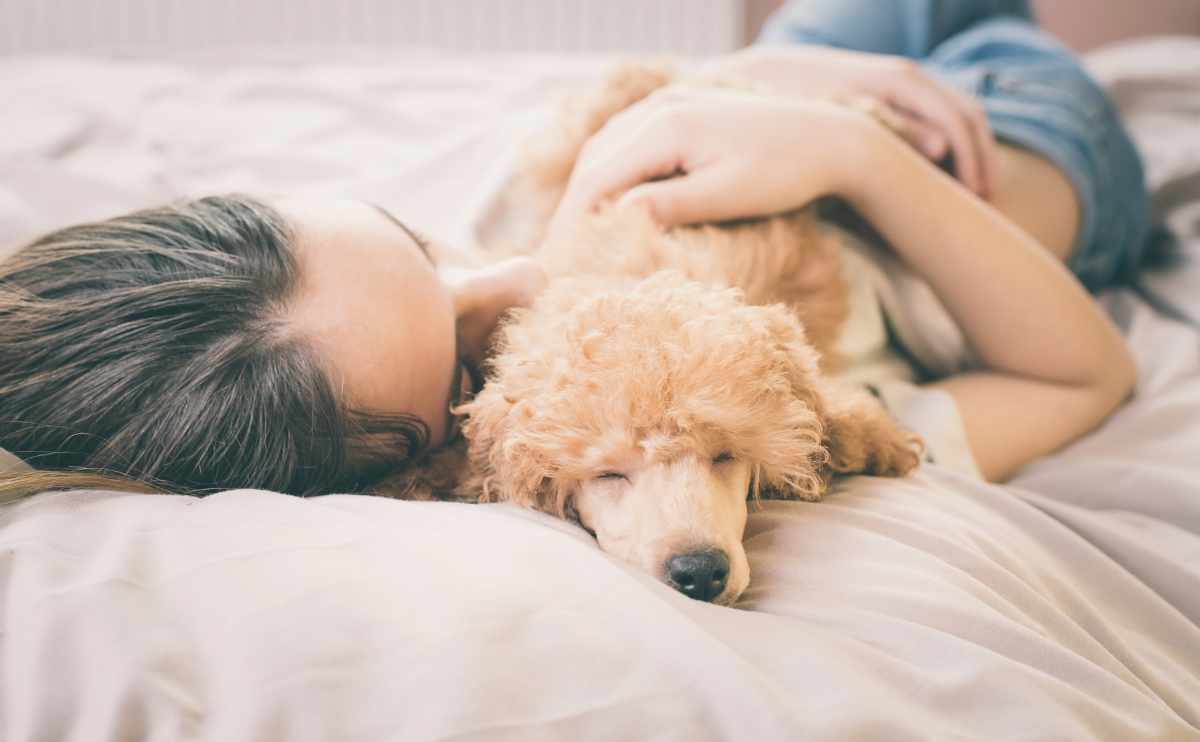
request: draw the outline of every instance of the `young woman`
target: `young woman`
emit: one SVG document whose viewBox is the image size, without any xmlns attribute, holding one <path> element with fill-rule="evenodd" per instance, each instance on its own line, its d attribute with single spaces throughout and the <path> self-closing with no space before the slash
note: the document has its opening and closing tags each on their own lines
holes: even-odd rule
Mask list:
<svg viewBox="0 0 1200 742">
<path fill-rule="evenodd" d="M 1136 266 L 1147 227 L 1147 202 L 1139 161 L 1109 102 L 1066 50 L 1036 30 L 1022 2 L 820 1 L 787 4 L 768 25 L 763 37 L 802 45 L 751 49 L 716 62 L 725 71 L 774 87 L 775 97 L 669 88 L 617 116 L 587 144 L 552 226 L 560 229 L 605 198 L 650 210 L 664 225 L 761 215 L 798 207 L 819 196 L 838 195 L 851 203 L 934 289 L 965 332 L 981 368 L 934 382 L 958 403 L 974 455 L 987 477 L 997 480 L 1092 429 L 1131 392 L 1136 370 L 1119 334 L 1086 294 Z M 238 196 L 207 198 L 59 231 L 36 241 L 0 264 L 0 445 L 43 470 L 0 479 L 0 500 L 52 487 L 114 485 L 104 477 L 121 474 L 155 488 L 199 492 L 255 486 L 302 495 L 368 489 L 376 479 L 457 435 L 448 408 L 479 385 L 489 334 L 506 309 L 530 302 L 545 280 L 533 262 L 521 259 L 451 280 L 437 270 L 438 247 L 369 203 L 260 202 Z M 870 95 L 893 105 L 903 122 L 899 138 L 866 116 L 822 99 Z"/>
</svg>

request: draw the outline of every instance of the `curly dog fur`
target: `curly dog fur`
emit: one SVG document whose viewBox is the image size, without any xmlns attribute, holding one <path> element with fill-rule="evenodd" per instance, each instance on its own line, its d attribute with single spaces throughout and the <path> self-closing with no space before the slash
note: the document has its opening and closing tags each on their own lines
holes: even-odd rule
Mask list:
<svg viewBox="0 0 1200 742">
<path fill-rule="evenodd" d="M 483 391 L 457 411 L 464 415 L 470 474 L 457 485 L 458 496 L 516 503 L 580 521 L 607 550 L 679 587 L 681 578 L 671 568 L 674 555 L 720 551 L 729 561 L 712 595 L 693 596 L 731 604 L 750 581 L 742 543 L 748 496 L 819 500 L 836 473 L 902 476 L 919 464 L 919 439 L 900 428 L 874 398 L 829 376 L 840 365 L 834 347 L 848 313 L 848 292 L 841 270 L 839 236 L 809 208 L 770 219 L 663 230 L 638 211 L 609 209 L 587 219 L 574 234 L 542 246 L 538 255 L 553 280 L 532 308 L 514 311 L 500 332 Z M 659 66 L 627 65 L 594 92 L 569 104 L 553 132 L 539 137 L 507 195 L 509 207 L 524 217 L 524 244 L 534 244 L 563 192 L 583 143 L 613 115 L 673 80 L 672 72 Z"/>
</svg>

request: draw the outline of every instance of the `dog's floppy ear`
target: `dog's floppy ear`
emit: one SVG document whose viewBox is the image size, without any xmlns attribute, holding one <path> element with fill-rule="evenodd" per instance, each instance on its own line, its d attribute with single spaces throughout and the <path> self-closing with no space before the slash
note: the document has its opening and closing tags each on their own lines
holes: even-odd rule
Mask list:
<svg viewBox="0 0 1200 742">
<path fill-rule="evenodd" d="M 459 497 L 470 498 L 483 502 L 510 502 L 566 517 L 567 499 L 551 477 L 542 460 L 523 432 L 524 417 L 534 414 L 528 407 L 507 396 L 501 383 L 493 381 L 461 409 L 469 415 L 462 429 L 468 442 L 469 475 L 460 484 L 457 493 Z"/>
<path fill-rule="evenodd" d="M 902 429 L 872 394 L 851 385 L 825 376 L 819 371 L 818 354 L 807 341 L 802 326 L 793 313 L 781 306 L 769 307 L 771 333 L 779 349 L 785 354 L 791 391 L 815 416 L 815 435 L 819 436 L 819 443 L 807 458 L 807 473 L 791 472 L 779 482 L 766 481 L 771 495 L 815 501 L 823 496 L 833 475 L 859 473 L 881 476 L 903 476 L 918 465 L 921 443 L 918 437 Z"/>
</svg>

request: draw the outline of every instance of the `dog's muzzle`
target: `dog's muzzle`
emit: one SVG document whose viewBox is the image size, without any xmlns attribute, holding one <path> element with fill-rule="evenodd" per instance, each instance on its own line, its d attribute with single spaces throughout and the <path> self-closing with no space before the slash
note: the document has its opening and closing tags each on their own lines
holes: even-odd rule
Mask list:
<svg viewBox="0 0 1200 742">
<path fill-rule="evenodd" d="M 671 585 L 690 598 L 707 602 L 712 600 L 723 592 L 728 578 L 730 569 L 728 556 L 724 551 L 715 549 L 686 553 L 669 557 L 666 562 L 666 574 Z"/>
</svg>

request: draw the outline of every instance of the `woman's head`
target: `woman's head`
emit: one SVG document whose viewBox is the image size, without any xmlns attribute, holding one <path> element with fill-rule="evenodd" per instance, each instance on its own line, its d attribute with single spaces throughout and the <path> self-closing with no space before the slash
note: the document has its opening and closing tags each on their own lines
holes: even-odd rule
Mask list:
<svg viewBox="0 0 1200 742">
<path fill-rule="evenodd" d="M 358 202 L 318 203 L 285 200 L 271 206 L 245 196 L 207 198 L 62 230 L 34 242 L 0 264 L 0 445 L 40 468 L 102 470 L 196 492 L 251 486 L 299 494 L 360 489 L 451 434 L 447 408 L 470 373 L 457 370 L 479 354 L 492 325 L 527 280 L 528 266 L 469 278 L 453 288 L 438 278 L 427 250 L 410 232 L 378 209 Z"/>
</svg>

